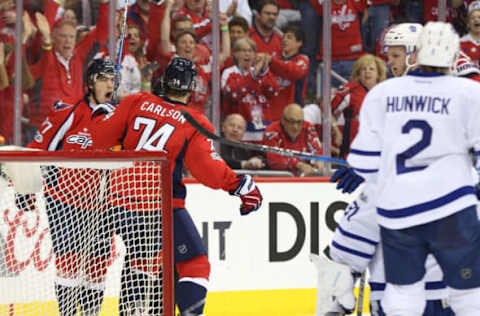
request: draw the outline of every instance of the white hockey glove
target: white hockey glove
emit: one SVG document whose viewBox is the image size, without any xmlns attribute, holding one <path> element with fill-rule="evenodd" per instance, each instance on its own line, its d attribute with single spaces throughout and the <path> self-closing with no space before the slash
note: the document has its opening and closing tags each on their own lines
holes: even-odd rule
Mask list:
<svg viewBox="0 0 480 316">
<path fill-rule="evenodd" d="M 355 281 L 350 269 L 347 265 L 340 264 L 330 260 L 322 256 L 311 254 L 310 259 L 316 267 L 318 272 L 317 299 L 317 315 L 343 315 L 352 313 L 355 310 L 356 300 L 353 292 Z"/>
</svg>

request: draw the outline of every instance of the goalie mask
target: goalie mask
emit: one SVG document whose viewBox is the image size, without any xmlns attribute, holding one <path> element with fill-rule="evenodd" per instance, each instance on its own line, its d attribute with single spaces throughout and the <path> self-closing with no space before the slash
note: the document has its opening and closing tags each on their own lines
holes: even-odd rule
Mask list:
<svg viewBox="0 0 480 316">
<path fill-rule="evenodd" d="M 87 93 L 93 97 L 96 104 L 98 104 L 112 101 L 113 89 L 113 85 L 115 74 L 115 66 L 110 60 L 100 59 L 94 59 L 89 66 L 87 70 Z M 100 86 L 100 82 L 102 83 L 102 87 L 98 87 Z M 117 79 L 120 81 L 120 78 Z M 120 76 L 120 72 L 118 75 Z"/>
</svg>

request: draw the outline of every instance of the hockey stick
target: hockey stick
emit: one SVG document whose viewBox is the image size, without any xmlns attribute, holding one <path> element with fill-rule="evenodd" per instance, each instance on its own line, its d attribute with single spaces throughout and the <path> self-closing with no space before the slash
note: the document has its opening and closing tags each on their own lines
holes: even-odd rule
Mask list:
<svg viewBox="0 0 480 316">
<path fill-rule="evenodd" d="M 366 278 L 366 271 L 364 271 L 361 275 L 359 282 L 359 288 L 358 297 L 357 302 L 358 300 L 357 311 L 357 316 L 362 316 L 363 314 L 363 309 L 364 297 Z"/>
<path fill-rule="evenodd" d="M 116 65 L 115 64 L 114 86 L 112 100 L 114 104 L 117 102 L 119 83 L 120 85 L 120 74 L 119 72 L 121 67 L 121 63 L 124 43 L 127 18 L 128 7 L 129 5 L 129 0 L 125 0 L 125 9 L 123 13 L 123 18 L 120 36 L 120 41 L 118 49 Z"/>
<path fill-rule="evenodd" d="M 348 166 L 347 162 L 345 160 L 315 155 L 311 153 L 297 151 L 295 150 L 285 149 L 281 148 L 242 142 L 232 141 L 211 132 L 206 129 L 199 123 L 185 110 L 181 110 L 183 117 L 198 131 L 202 134 L 209 138 L 222 144 L 228 145 L 241 148 L 248 150 L 267 152 L 273 153 L 285 156 L 301 158 L 302 159 L 308 159 L 330 163 Z"/>
</svg>

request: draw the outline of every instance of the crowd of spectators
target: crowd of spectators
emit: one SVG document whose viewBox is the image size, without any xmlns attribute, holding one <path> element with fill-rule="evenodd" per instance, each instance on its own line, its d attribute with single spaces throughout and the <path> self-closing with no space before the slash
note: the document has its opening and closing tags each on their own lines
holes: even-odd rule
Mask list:
<svg viewBox="0 0 480 316">
<path fill-rule="evenodd" d="M 226 138 L 322 154 L 322 107 L 316 86 L 316 79 L 322 59 L 322 0 L 220 0 L 218 17 L 220 31 L 221 105 L 211 103 L 212 31 L 212 0 L 137 0 L 132 4 L 116 11 L 113 33 L 119 46 L 123 14 L 127 10 L 126 38 L 121 61 L 121 79 L 118 90 L 118 101 L 130 94 L 155 91 L 160 75 L 173 56 L 188 58 L 195 62 L 198 72 L 197 84 L 189 105 L 201 112 L 210 113 L 217 106 L 222 118 L 222 131 Z M 38 129 L 49 128 L 45 118 L 57 101 L 82 96 L 85 92 L 85 70 L 94 58 L 109 58 L 109 0 L 30 0 L 24 2 L 22 44 L 22 143 L 29 143 Z M 358 127 L 357 117 L 363 97 L 375 85 L 391 75 L 387 70 L 383 39 L 385 32 L 394 24 L 406 22 L 421 23 L 439 19 L 438 0 L 331 0 L 332 70 L 350 82 L 345 84 L 332 77 L 333 96 L 332 101 L 332 154 L 344 158 Z M 17 12 L 13 0 L 0 0 L 0 139 L 12 144 L 13 136 L 15 57 L 15 24 Z M 323 169 L 321 164 L 222 146 L 221 154 L 230 166 L 237 169 L 287 170 L 296 175 L 320 175 Z M 462 36 L 462 49 L 477 65 L 480 57 L 480 1 L 466 0 L 447 0 L 446 17 Z M 401 71 L 390 65 L 389 71 Z"/>
</svg>

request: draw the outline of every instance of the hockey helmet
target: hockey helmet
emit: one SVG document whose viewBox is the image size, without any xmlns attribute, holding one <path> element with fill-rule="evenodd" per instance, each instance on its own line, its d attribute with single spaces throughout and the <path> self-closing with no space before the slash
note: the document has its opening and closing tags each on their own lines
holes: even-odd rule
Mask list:
<svg viewBox="0 0 480 316">
<path fill-rule="evenodd" d="M 414 52 L 416 47 L 418 46 L 417 43 L 418 38 L 423 28 L 422 24 L 414 23 L 402 23 L 397 25 L 396 25 L 389 29 L 384 38 L 384 46 L 402 46 L 406 48 L 407 55 Z"/>
<path fill-rule="evenodd" d="M 450 23 L 440 22 L 428 22 L 426 26 L 423 29 L 419 37 L 418 44 L 419 51 L 418 54 L 418 64 L 425 66 L 448 68 L 452 67 L 460 51 L 460 40 L 458 35 Z"/>
<path fill-rule="evenodd" d="M 115 77 L 115 65 L 108 59 L 94 59 L 89 66 L 87 70 L 87 86 L 93 85 L 98 77 Z"/>
<path fill-rule="evenodd" d="M 163 78 L 165 87 L 173 90 L 190 92 L 195 88 L 197 71 L 194 64 L 191 60 L 185 58 L 175 57 L 170 62 L 166 68 L 165 73 Z"/>
</svg>

